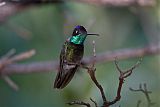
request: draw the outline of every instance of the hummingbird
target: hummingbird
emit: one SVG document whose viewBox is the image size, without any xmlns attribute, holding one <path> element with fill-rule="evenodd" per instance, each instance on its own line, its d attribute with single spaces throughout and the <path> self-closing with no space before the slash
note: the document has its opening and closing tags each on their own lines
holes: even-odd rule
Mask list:
<svg viewBox="0 0 160 107">
<path fill-rule="evenodd" d="M 90 35 L 97 35 L 97 36 L 100 34 L 91 34 L 87 33 L 87 31 L 83 26 L 77 25 L 74 29 L 72 35 L 73 36 L 71 36 L 67 39 L 63 45 L 62 50 L 61 48 L 60 59 L 59 69 L 54 83 L 54 88 L 61 89 L 63 88 L 70 82 L 74 75 L 80 65 L 77 64 L 80 64 L 83 57 L 84 51 L 84 42 L 87 36 Z"/>
</svg>

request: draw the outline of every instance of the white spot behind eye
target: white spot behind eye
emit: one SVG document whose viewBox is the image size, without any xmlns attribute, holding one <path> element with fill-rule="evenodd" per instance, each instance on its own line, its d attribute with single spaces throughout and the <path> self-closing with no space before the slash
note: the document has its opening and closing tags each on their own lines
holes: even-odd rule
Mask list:
<svg viewBox="0 0 160 107">
<path fill-rule="evenodd" d="M 76 30 L 76 35 L 78 32 L 78 30 Z"/>
</svg>

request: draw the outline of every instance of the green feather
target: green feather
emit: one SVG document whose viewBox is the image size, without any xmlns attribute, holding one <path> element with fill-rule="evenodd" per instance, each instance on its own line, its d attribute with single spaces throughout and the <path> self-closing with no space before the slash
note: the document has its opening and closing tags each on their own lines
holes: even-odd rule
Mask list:
<svg viewBox="0 0 160 107">
<path fill-rule="evenodd" d="M 70 42 L 71 42 L 75 44 L 83 44 L 84 43 L 84 39 L 85 40 L 87 35 L 85 34 L 78 34 L 80 35 L 73 36 L 70 38 Z"/>
</svg>

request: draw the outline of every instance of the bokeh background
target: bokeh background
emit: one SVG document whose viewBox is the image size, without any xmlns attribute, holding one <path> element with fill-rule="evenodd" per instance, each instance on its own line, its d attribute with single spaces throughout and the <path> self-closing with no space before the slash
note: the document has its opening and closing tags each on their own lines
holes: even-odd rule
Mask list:
<svg viewBox="0 0 160 107">
<path fill-rule="evenodd" d="M 160 14 L 160 7 L 156 6 L 152 7 L 140 7 L 136 6 L 116 7 L 110 7 L 98 5 L 91 5 L 83 3 L 73 2 L 68 2 L 61 4 L 50 4 L 33 7 L 19 13 L 16 16 L 12 17 L 6 22 L 0 25 L 0 56 L 2 56 L 11 49 L 15 48 L 17 53 L 32 49 L 36 49 L 36 55 L 27 60 L 18 63 L 29 63 L 33 61 L 38 61 L 59 60 L 59 56 L 62 45 L 66 38 L 72 34 L 73 28 L 77 25 L 81 25 L 85 26 L 88 32 L 100 34 L 100 37 L 88 37 L 85 42 L 85 56 L 89 56 L 92 55 L 92 41 L 96 40 L 96 52 L 97 54 L 118 49 L 143 47 L 153 43 L 159 42 L 159 29 L 157 29 L 157 24 L 159 27 L 160 21 L 159 22 Z M 91 97 L 96 100 L 98 104 L 103 104 L 98 90 L 90 79 L 88 75 L 84 70 L 81 70 L 76 73 L 73 79 L 65 89 L 61 90 L 53 89 L 52 85 L 56 75 L 55 71 L 47 73 L 33 73 L 22 75 L 24 74 L 15 74 L 10 76 L 18 85 L 21 89 L 17 92 L 10 88 L 3 79 L 0 79 L 0 107 L 70 107 L 65 103 L 77 99 L 89 102 L 89 98 Z M 112 107 L 118 107 L 119 105 L 122 107 L 136 107 L 137 101 L 142 99 L 142 103 L 140 107 L 146 107 L 147 102 L 145 96 L 141 93 L 137 93 L 129 91 L 129 87 L 138 88 L 140 83 L 146 83 L 148 88 L 152 93 L 150 96 L 152 101 L 156 103 L 155 107 L 160 107 L 160 57 L 159 55 L 152 56 L 144 56 L 142 63 L 139 67 L 135 69 L 132 75 L 126 79 L 122 92 L 121 100 Z M 116 94 L 118 83 L 118 73 L 113 62 L 105 62 L 96 64 L 97 69 L 96 74 L 98 80 L 102 85 L 104 87 L 107 98 L 112 100 Z M 131 58 L 129 59 L 120 61 L 120 65 L 122 69 L 126 69 L 132 66 L 139 58 Z"/>
</svg>

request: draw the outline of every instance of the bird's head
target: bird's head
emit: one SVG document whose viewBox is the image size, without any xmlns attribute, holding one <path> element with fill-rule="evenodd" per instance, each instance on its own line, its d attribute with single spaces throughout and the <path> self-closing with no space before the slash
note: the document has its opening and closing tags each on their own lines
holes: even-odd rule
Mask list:
<svg viewBox="0 0 160 107">
<path fill-rule="evenodd" d="M 86 29 L 82 26 L 79 25 L 75 27 L 73 31 L 72 35 L 70 39 L 70 43 L 71 42 L 75 44 L 83 44 L 85 40 L 88 35 L 95 35 L 100 36 L 97 34 L 88 34 Z"/>
</svg>

